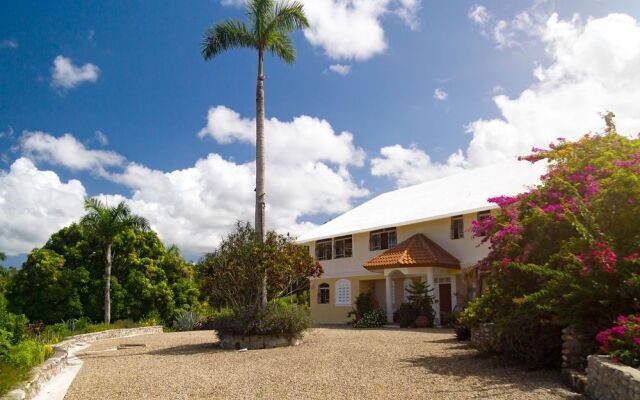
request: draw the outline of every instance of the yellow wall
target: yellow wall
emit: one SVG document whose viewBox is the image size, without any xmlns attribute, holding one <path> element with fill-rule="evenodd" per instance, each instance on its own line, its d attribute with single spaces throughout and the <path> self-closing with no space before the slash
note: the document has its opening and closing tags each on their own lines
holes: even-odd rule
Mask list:
<svg viewBox="0 0 640 400">
<path fill-rule="evenodd" d="M 336 292 L 335 285 L 338 280 L 343 278 L 327 279 L 323 279 L 312 279 L 310 283 L 310 301 L 311 313 L 314 323 L 324 324 L 339 323 L 346 323 L 352 319 L 347 317 L 347 313 L 354 308 L 351 306 L 336 306 L 335 303 Z M 323 283 L 328 283 L 330 286 L 330 304 L 318 304 L 318 286 Z M 359 278 L 344 278 L 351 281 L 351 287 L 352 305 L 360 292 Z"/>
</svg>

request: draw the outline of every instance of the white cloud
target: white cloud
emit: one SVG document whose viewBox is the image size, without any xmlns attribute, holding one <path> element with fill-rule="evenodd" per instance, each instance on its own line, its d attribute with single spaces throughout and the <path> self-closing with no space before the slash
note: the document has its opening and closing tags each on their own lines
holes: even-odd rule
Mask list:
<svg viewBox="0 0 640 400">
<path fill-rule="evenodd" d="M 192 167 L 168 172 L 153 170 L 135 163 L 129 164 L 122 173 L 107 175 L 111 180 L 131 188 L 133 194 L 127 200 L 135 212 L 148 218 L 166 244 L 175 243 L 191 255 L 211 250 L 239 219 L 253 221 L 254 211 L 255 162 L 239 163 L 225 159 L 217 154 L 210 154 L 205 158 L 198 160 Z M 266 141 L 266 165 L 267 219 L 268 227 L 297 235 L 313 226 L 306 218 L 319 214 L 333 214 L 349 210 L 354 199 L 367 195 L 368 191 L 355 183 L 348 170 L 349 165 L 363 165 L 365 153 L 353 145 L 353 136 L 348 132 L 336 133 L 327 121 L 302 115 L 286 123 L 273 118 L 265 121 Z M 198 133 L 200 137 L 211 136 L 220 144 L 236 142 L 254 145 L 255 123 L 253 119 L 242 118 L 237 112 L 222 106 L 209 109 L 207 126 Z M 124 199 L 123 196 L 106 196 L 113 202 Z"/>
<path fill-rule="evenodd" d="M 544 147 L 560 136 L 573 141 L 588 132 L 600 131 L 604 124 L 599 114 L 608 110 L 615 112 L 619 132 L 633 136 L 640 131 L 640 86 L 640 27 L 637 21 L 628 15 L 613 14 L 600 18 L 591 18 L 583 25 L 575 15 L 571 20 L 562 20 L 554 13 L 542 28 L 540 37 L 550 59 L 548 66 L 538 66 L 535 70 L 535 82 L 513 99 L 503 94 L 493 98 L 501 118 L 475 120 L 466 127 L 472 138 L 466 150 L 453 153 L 446 162 L 433 162 L 426 153 L 414 148 L 405 149 L 397 145 L 382 149 L 383 158 L 372 161 L 372 174 L 393 177 L 400 186 L 418 182 L 428 177 L 447 174 L 460 168 L 469 168 L 493 164 L 529 153 L 531 147 Z"/>
<path fill-rule="evenodd" d="M 485 26 L 490 18 L 490 14 L 485 6 L 479 5 L 475 5 L 468 11 L 468 18 L 475 23 L 481 26 Z"/>
<path fill-rule="evenodd" d="M 295 118 L 290 122 L 284 122 L 274 118 L 265 120 L 265 131 L 269 137 L 266 141 L 267 162 L 293 164 L 319 161 L 332 163 L 341 166 L 353 165 L 360 166 L 364 163 L 365 154 L 363 150 L 354 146 L 352 133 L 344 131 L 337 134 L 328 121 L 304 115 Z M 224 106 L 217 106 L 209 109 L 207 124 L 198 134 L 199 137 L 211 136 L 220 143 L 230 143 L 234 141 L 255 144 L 255 119 L 242 118 L 238 113 Z"/>
<path fill-rule="evenodd" d="M 108 138 L 106 134 L 99 130 L 95 130 L 94 135 L 96 139 L 100 145 L 104 146 L 108 144 Z"/>
<path fill-rule="evenodd" d="M 349 65 L 337 64 L 333 64 L 329 66 L 329 70 L 340 75 L 344 76 L 350 73 L 351 71 L 351 66 Z"/>
<path fill-rule="evenodd" d="M 5 39 L 0 42 L 0 48 L 4 48 L 15 49 L 19 47 L 17 40 L 16 40 L 13 38 L 7 38 L 9 39 Z"/>
<path fill-rule="evenodd" d="M 482 35 L 492 39 L 498 49 L 503 49 L 527 46 L 535 43 L 541 36 L 547 21 L 553 13 L 554 9 L 554 2 L 549 0 L 535 0 L 530 7 L 516 15 L 515 17 L 507 19 L 496 19 L 484 6 L 476 5 L 471 8 L 468 13 L 469 19 L 480 27 L 480 31 Z"/>
<path fill-rule="evenodd" d="M 53 232 L 69 224 L 83 215 L 83 203 L 86 193 L 82 184 L 76 180 L 71 180 L 66 183 L 61 182 L 57 174 L 51 171 L 39 171 L 32 162 L 25 158 L 20 158 L 13 162 L 9 171 L 0 170 L 0 242 L 0 250 L 10 255 L 25 253 L 36 247 L 42 246 Z"/>
<path fill-rule="evenodd" d="M 448 94 L 444 89 L 440 88 L 436 88 L 433 95 L 434 99 L 435 99 L 439 101 L 443 101 L 447 99 L 448 98 Z"/>
<path fill-rule="evenodd" d="M 418 30 L 420 25 L 418 15 L 421 8 L 422 0 L 299 0 L 304 6 L 305 13 L 310 23 L 310 28 L 304 31 L 305 38 L 313 45 L 323 49 L 326 55 L 332 59 L 359 60 L 366 60 L 385 51 L 388 45 L 385 36 L 382 20 L 387 14 L 395 15 L 402 19 L 411 30 Z M 222 5 L 233 6 L 244 5 L 247 0 L 221 0 Z"/>
<path fill-rule="evenodd" d="M 97 81 L 99 73 L 99 69 L 96 65 L 89 63 L 82 66 L 75 66 L 70 59 L 59 54 L 54 60 L 51 70 L 52 76 L 51 75 L 52 81 L 51 83 L 54 88 L 64 89 L 64 90 L 73 88 L 84 82 L 90 82 L 94 83 Z"/>
<path fill-rule="evenodd" d="M 460 171 L 466 167 L 464 157 L 460 151 L 451 155 L 446 164 L 434 163 L 428 154 L 413 145 L 408 148 L 398 145 L 394 145 L 381 148 L 380 153 L 382 157 L 371 159 L 371 174 L 375 176 L 383 176 L 393 179 L 398 187 L 403 187 L 431 180 Z"/>
<path fill-rule="evenodd" d="M 88 170 L 100 174 L 105 174 L 105 167 L 119 166 L 123 165 L 125 160 L 122 156 L 112 151 L 94 150 L 88 149 L 72 135 L 67 133 L 59 137 L 55 137 L 45 132 L 35 132 L 25 131 L 21 138 L 20 143 L 21 148 L 26 156 L 37 161 L 44 161 L 56 165 L 60 165 L 73 170 Z"/>
</svg>

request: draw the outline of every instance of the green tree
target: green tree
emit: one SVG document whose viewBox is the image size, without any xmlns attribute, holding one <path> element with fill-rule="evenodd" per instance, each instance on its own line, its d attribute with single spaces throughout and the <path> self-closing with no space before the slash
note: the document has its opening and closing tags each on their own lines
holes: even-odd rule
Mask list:
<svg viewBox="0 0 640 400">
<path fill-rule="evenodd" d="M 319 276 L 322 272 L 320 265 L 311 257 L 306 249 L 295 244 L 292 238 L 269 231 L 263 244 L 255 240 L 256 233 L 249 223 L 238 223 L 235 230 L 224 239 L 216 250 L 205 255 L 197 265 L 203 292 L 213 304 L 220 306 L 229 306 L 236 310 L 243 310 L 249 308 L 258 308 L 262 301 L 262 277 L 267 272 L 270 277 L 267 292 L 268 300 L 290 295 L 308 288 L 308 277 Z"/>
<path fill-rule="evenodd" d="M 148 221 L 143 217 L 132 214 L 125 202 L 120 202 L 116 207 L 110 207 L 99 200 L 93 198 L 85 199 L 85 210 L 89 212 L 81 219 L 81 225 L 90 232 L 98 237 L 103 245 L 105 257 L 104 282 L 104 323 L 110 323 L 111 319 L 111 282 L 112 260 L 112 249 L 114 241 L 117 235 L 131 228 L 139 229 L 144 231 L 149 229 Z"/>
<path fill-rule="evenodd" d="M 257 50 L 258 56 L 258 66 L 256 96 L 256 180 L 255 225 L 257 240 L 261 242 L 265 241 L 265 181 L 264 177 L 265 169 L 264 146 L 264 85 L 263 62 L 265 51 L 277 56 L 287 63 L 291 64 L 295 62 L 296 55 L 294 46 L 289 36 L 291 32 L 300 29 L 307 28 L 309 24 L 303 10 L 303 4 L 296 2 L 275 2 L 271 0 L 251 0 L 247 3 L 246 14 L 249 20 L 249 25 L 237 20 L 228 20 L 218 23 L 207 30 L 204 36 L 201 53 L 204 60 L 210 60 L 228 50 L 238 48 L 248 48 Z M 261 306 L 265 308 L 267 301 L 267 275 L 262 277 L 262 301 Z"/>
<path fill-rule="evenodd" d="M 84 316 L 94 321 L 101 320 L 104 315 L 103 308 L 104 266 L 105 250 L 100 239 L 86 229 L 77 224 L 73 224 L 53 234 L 42 249 L 35 249 L 12 280 L 7 295 L 11 303 L 11 308 L 17 312 L 27 314 L 31 320 L 49 323 Z M 195 278 L 194 265 L 184 260 L 175 245 L 166 250 L 155 232 L 129 228 L 114 238 L 113 266 L 111 281 L 112 319 L 131 319 L 138 320 L 151 313 L 157 313 L 166 322 L 172 321 L 176 314 L 191 310 L 198 305 L 199 289 Z"/>
<path fill-rule="evenodd" d="M 433 307 L 433 297 L 430 293 L 434 290 L 422 280 L 414 280 L 406 290 L 408 294 L 407 299 L 416 309 L 419 316 L 426 316 L 429 322 L 430 326 L 433 324 L 435 315 Z"/>
</svg>

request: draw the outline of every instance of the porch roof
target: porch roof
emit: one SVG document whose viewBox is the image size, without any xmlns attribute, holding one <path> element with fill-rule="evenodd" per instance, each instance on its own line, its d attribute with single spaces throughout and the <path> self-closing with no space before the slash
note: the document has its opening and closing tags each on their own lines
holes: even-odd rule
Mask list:
<svg viewBox="0 0 640 400">
<path fill-rule="evenodd" d="M 364 267 L 368 269 L 376 269 L 394 267 L 415 267 L 432 266 L 456 269 L 460 269 L 460 262 L 459 260 L 423 234 L 419 233 L 410 237 L 393 248 L 385 251 L 365 263 Z"/>
</svg>

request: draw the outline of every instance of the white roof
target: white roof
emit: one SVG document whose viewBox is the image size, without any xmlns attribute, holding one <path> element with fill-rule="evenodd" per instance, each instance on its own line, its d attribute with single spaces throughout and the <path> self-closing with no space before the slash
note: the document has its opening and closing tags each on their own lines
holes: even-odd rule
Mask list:
<svg viewBox="0 0 640 400">
<path fill-rule="evenodd" d="M 488 198 L 503 195 L 514 195 L 525 191 L 527 187 L 540 183 L 540 177 L 545 171 L 546 164 L 541 162 L 536 164 L 520 161 L 514 161 L 468 170 L 442 178 L 382 194 L 300 236 L 297 242 L 302 243 L 344 235 L 364 232 L 389 227 L 405 225 L 490 209 L 498 206 L 487 201 Z"/>
</svg>

